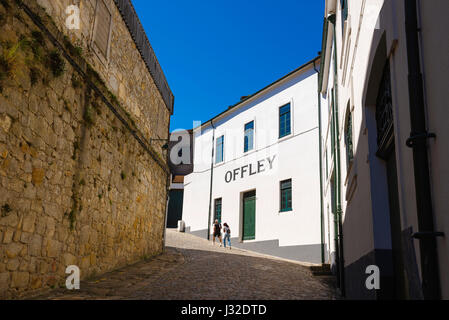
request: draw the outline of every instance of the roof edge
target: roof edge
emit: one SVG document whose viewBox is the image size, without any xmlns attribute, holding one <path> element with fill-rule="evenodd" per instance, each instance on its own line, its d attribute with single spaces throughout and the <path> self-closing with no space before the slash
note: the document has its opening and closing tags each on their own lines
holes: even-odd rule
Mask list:
<svg viewBox="0 0 449 320">
<path fill-rule="evenodd" d="M 291 76 L 300 71 L 302 71 L 307 67 L 311 65 L 314 66 L 316 61 L 321 59 L 321 56 L 318 56 L 313 59 L 309 61 L 297 68 L 275 81 L 256 92 L 248 96 L 244 99 L 229 107 L 225 110 L 214 117 L 201 124 L 201 125 L 192 129 L 194 130 L 205 127 L 206 125 L 211 124 L 215 120 L 220 117 L 232 111 L 236 108 L 252 99 L 261 94 L 267 90 Z"/>
</svg>

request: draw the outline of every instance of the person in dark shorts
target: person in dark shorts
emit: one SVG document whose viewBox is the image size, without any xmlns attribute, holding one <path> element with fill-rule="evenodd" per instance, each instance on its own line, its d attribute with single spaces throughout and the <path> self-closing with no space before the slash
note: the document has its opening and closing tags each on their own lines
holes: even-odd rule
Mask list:
<svg viewBox="0 0 449 320">
<path fill-rule="evenodd" d="M 213 243 L 215 246 L 215 240 L 217 236 L 219 238 L 220 248 L 222 245 L 221 229 L 222 227 L 218 220 L 215 220 L 213 227 Z"/>
</svg>

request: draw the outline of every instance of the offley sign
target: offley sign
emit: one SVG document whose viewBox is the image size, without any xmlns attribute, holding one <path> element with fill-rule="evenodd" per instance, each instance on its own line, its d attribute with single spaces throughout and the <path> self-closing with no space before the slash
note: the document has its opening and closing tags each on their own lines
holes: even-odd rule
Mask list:
<svg viewBox="0 0 449 320">
<path fill-rule="evenodd" d="M 265 159 L 260 160 L 253 164 L 249 164 L 235 169 L 231 171 L 227 171 L 225 175 L 225 183 L 229 183 L 238 179 L 243 179 L 246 177 L 255 175 L 273 169 L 273 164 L 276 158 L 276 154 L 271 157 L 268 157 Z"/>
</svg>

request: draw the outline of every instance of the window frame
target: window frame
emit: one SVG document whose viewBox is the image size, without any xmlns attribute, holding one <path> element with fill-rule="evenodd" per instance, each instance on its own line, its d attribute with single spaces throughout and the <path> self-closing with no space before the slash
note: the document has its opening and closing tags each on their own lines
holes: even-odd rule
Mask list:
<svg viewBox="0 0 449 320">
<path fill-rule="evenodd" d="M 220 224 L 221 224 L 222 220 L 222 208 L 223 202 L 221 197 L 219 198 L 214 199 L 214 217 L 213 221 L 215 221 L 217 218 Z M 218 219 L 217 214 L 217 207 L 218 203 L 220 207 L 220 216 Z"/>
<path fill-rule="evenodd" d="M 110 57 L 111 41 L 112 37 L 113 23 L 113 14 L 111 8 L 110 0 L 96 0 L 95 5 L 93 24 L 90 42 L 90 46 L 92 50 L 104 65 L 108 65 Z M 97 31 L 99 20 L 98 18 L 99 2 L 102 1 L 109 13 L 111 20 L 110 20 L 108 37 L 107 44 L 106 57 L 98 46 L 95 41 L 95 36 Z"/>
<path fill-rule="evenodd" d="M 292 101 L 289 101 L 278 108 L 278 130 L 279 138 L 277 139 L 282 139 L 291 135 L 293 131 L 292 115 L 293 109 L 293 105 Z M 281 114 L 281 109 L 287 106 L 288 104 L 289 106 L 289 132 L 282 135 L 281 132 L 281 116 L 285 114 Z"/>
<path fill-rule="evenodd" d="M 244 137 L 243 146 L 244 152 L 245 154 L 255 149 L 255 120 L 252 120 L 244 124 Z M 246 149 L 246 126 L 252 123 L 252 145 L 250 149 Z"/>
<path fill-rule="evenodd" d="M 354 151 L 353 130 L 353 113 L 350 108 L 350 103 L 348 103 L 348 108 L 347 110 L 345 123 L 344 130 L 344 140 L 345 144 L 346 154 L 347 169 L 349 170 L 350 167 L 354 159 Z M 349 140 L 350 138 L 350 145 L 348 144 Z"/>
<path fill-rule="evenodd" d="M 215 145 L 215 164 L 217 165 L 223 163 L 224 163 L 224 148 L 225 140 L 225 136 L 224 134 L 216 138 Z M 222 139 L 221 148 L 221 159 L 222 160 L 218 161 L 218 145 L 219 139 Z"/>
<path fill-rule="evenodd" d="M 280 181 L 279 186 L 280 194 L 279 192 L 280 200 L 280 204 L 279 211 L 280 213 L 293 211 L 293 204 L 292 193 L 293 195 L 292 189 L 293 183 L 291 178 Z M 284 204 L 283 197 L 283 191 L 286 191 L 284 190 L 289 190 L 290 192 L 289 196 L 290 200 L 290 206 L 288 206 L 288 198 Z M 290 183 L 289 187 L 283 187 L 283 184 L 287 183 L 288 182 Z M 286 204 L 286 208 L 282 206 Z"/>
<path fill-rule="evenodd" d="M 349 1 L 347 0 L 340 0 L 341 15 L 342 27 L 343 30 L 344 24 L 347 21 L 349 13 Z"/>
</svg>

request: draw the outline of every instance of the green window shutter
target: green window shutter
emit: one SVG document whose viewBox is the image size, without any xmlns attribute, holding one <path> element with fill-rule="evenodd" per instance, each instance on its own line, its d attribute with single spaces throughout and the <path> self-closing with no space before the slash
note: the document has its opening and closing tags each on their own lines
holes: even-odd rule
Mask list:
<svg viewBox="0 0 449 320">
<path fill-rule="evenodd" d="M 353 159 L 353 146 L 352 125 L 352 112 L 348 111 L 347 120 L 345 128 L 345 142 L 346 148 L 347 164 L 348 168 L 350 163 Z"/>
</svg>

